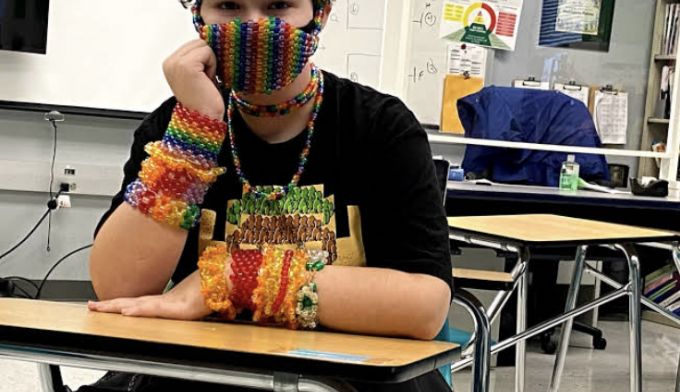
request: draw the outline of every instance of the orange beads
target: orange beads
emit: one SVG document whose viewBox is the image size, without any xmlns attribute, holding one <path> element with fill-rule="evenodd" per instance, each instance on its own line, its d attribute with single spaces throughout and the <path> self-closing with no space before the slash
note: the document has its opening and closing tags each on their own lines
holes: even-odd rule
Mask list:
<svg viewBox="0 0 680 392">
<path fill-rule="evenodd" d="M 134 208 L 158 221 L 174 227 L 189 229 L 195 226 L 200 216 L 199 205 L 203 203 L 203 198 L 209 187 L 226 170 L 217 166 L 217 157 L 227 133 L 226 123 L 203 116 L 199 113 L 190 111 L 179 102 L 174 109 L 171 121 L 162 141 L 153 142 L 146 145 L 145 150 L 149 156 L 142 164 L 142 169 L 137 180 L 128 186 L 124 199 Z"/>
<path fill-rule="evenodd" d="M 198 263 L 201 279 L 201 292 L 206 300 L 206 304 L 210 309 L 223 315 L 226 319 L 233 320 L 236 315 L 236 311 L 232 303 L 229 299 L 229 292 L 228 279 L 225 274 L 226 263 L 229 256 L 226 248 L 226 244 L 221 243 L 213 247 L 209 247 L 205 250 Z"/>
</svg>

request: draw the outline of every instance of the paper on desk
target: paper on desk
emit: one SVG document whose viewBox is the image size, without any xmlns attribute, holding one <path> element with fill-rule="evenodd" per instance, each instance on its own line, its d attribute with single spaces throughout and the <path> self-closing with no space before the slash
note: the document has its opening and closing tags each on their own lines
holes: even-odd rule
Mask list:
<svg viewBox="0 0 680 392">
<path fill-rule="evenodd" d="M 593 115 L 594 120 L 598 134 L 603 144 L 626 144 L 627 140 L 628 114 L 628 94 L 624 92 L 620 92 L 615 94 L 600 91 L 596 91 L 594 96 Z"/>
<path fill-rule="evenodd" d="M 584 103 L 587 108 L 589 99 L 590 92 L 590 88 L 586 86 L 574 86 L 568 85 L 561 83 L 555 83 L 554 90 L 564 94 L 568 96 L 578 100 Z"/>
<path fill-rule="evenodd" d="M 630 194 L 630 192 L 622 191 L 601 186 L 589 183 L 582 179 L 579 179 L 579 189 L 585 189 L 593 191 L 611 194 Z"/>
</svg>

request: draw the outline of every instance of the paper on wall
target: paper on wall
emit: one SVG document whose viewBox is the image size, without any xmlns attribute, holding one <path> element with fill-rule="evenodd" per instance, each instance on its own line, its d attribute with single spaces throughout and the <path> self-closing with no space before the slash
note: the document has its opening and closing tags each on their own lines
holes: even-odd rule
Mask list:
<svg viewBox="0 0 680 392">
<path fill-rule="evenodd" d="M 628 112 L 628 94 L 624 92 L 620 92 L 615 94 L 601 91 L 596 91 L 594 97 L 593 116 L 598 134 L 603 144 L 626 144 L 627 140 Z"/>
<path fill-rule="evenodd" d="M 523 0 L 487 0 L 483 1 L 469 0 L 445 0 L 443 4 L 443 17 L 440 27 L 440 37 L 448 40 L 467 43 L 498 49 L 514 51 L 516 45 L 518 30 L 522 8 Z"/>
<path fill-rule="evenodd" d="M 520 80 L 522 79 L 513 81 L 513 87 L 517 88 L 521 88 L 541 90 L 549 90 L 550 86 L 549 82 L 545 82 L 530 80 Z"/>
<path fill-rule="evenodd" d="M 554 90 L 564 94 L 568 96 L 578 100 L 584 103 L 587 107 L 589 103 L 590 88 L 586 86 L 576 86 L 560 83 L 555 83 Z"/>
<path fill-rule="evenodd" d="M 561 32 L 574 33 L 597 36 L 599 31 L 599 24 L 601 9 L 601 0 L 559 0 L 555 30 Z"/>
<path fill-rule="evenodd" d="M 471 77 L 476 77 L 484 79 L 486 74 L 486 66 L 488 49 L 475 45 L 463 43 L 452 43 L 447 46 L 448 58 L 448 73 L 455 75 L 464 75 L 467 71 Z"/>
</svg>

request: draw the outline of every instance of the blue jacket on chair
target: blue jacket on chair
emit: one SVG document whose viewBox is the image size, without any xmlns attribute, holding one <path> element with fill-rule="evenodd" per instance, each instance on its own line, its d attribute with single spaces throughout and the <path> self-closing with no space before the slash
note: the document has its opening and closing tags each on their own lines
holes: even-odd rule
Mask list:
<svg viewBox="0 0 680 392">
<path fill-rule="evenodd" d="M 601 142 L 589 111 L 582 102 L 556 91 L 549 91 L 491 86 L 458 101 L 459 114 L 467 138 L 588 147 L 601 147 Z M 500 182 L 511 182 L 558 187 L 561 166 L 567 159 L 567 153 L 478 146 L 468 145 L 462 166 L 466 173 L 471 172 L 476 173 L 491 172 L 490 180 Z M 610 180 L 606 159 L 601 155 L 575 154 L 579 164 L 581 177 L 587 180 Z"/>
</svg>

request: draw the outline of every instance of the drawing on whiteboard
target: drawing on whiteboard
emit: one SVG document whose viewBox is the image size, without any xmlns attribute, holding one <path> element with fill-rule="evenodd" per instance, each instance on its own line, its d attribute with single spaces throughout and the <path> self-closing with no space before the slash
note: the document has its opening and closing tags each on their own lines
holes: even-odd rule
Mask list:
<svg viewBox="0 0 680 392">
<path fill-rule="evenodd" d="M 423 23 L 424 24 L 431 27 L 435 25 L 437 22 L 437 16 L 431 12 L 427 12 L 423 11 L 420 15 L 419 18 L 413 21 L 414 23 L 418 24 L 422 27 Z"/>
<path fill-rule="evenodd" d="M 433 12 L 434 9 L 429 1 L 425 3 L 425 9 L 417 12 L 414 8 L 414 18 L 413 23 L 418 25 L 422 28 L 425 26 L 432 27 L 436 25 L 438 21 L 437 15 Z"/>
<path fill-rule="evenodd" d="M 414 112 L 421 123 L 434 124 L 439 124 L 441 117 L 441 112 L 444 78 L 447 72 L 447 41 L 440 39 L 440 25 L 442 21 L 442 0 L 412 0 L 413 4 L 409 21 L 412 27 L 410 28 L 408 62 L 404 72 L 406 79 L 406 93 L 405 100 L 408 107 Z"/>
<path fill-rule="evenodd" d="M 407 77 L 414 83 L 420 82 L 426 74 L 435 75 L 439 72 L 434 60 L 435 59 L 429 58 L 425 66 L 421 68 L 417 67 L 413 67 L 412 71 Z"/>
<path fill-rule="evenodd" d="M 349 80 L 366 85 L 378 86 L 380 80 L 380 75 L 381 57 L 375 55 L 349 54 L 347 64 Z"/>
<path fill-rule="evenodd" d="M 353 15 L 357 15 L 359 12 L 359 5 L 357 3 L 353 3 L 351 7 L 350 8 L 350 13 Z"/>
<path fill-rule="evenodd" d="M 348 9 L 348 28 L 363 29 L 369 29 L 382 30 L 384 21 L 386 5 L 384 1 L 368 0 L 347 0 L 351 2 Z"/>
<path fill-rule="evenodd" d="M 380 88 L 380 79 L 382 67 L 382 50 L 385 26 L 386 0 L 335 0 L 333 8 L 329 17 L 329 22 L 322 34 L 319 49 L 314 59 L 320 67 L 326 70 L 359 83 L 376 88 Z"/>
</svg>

